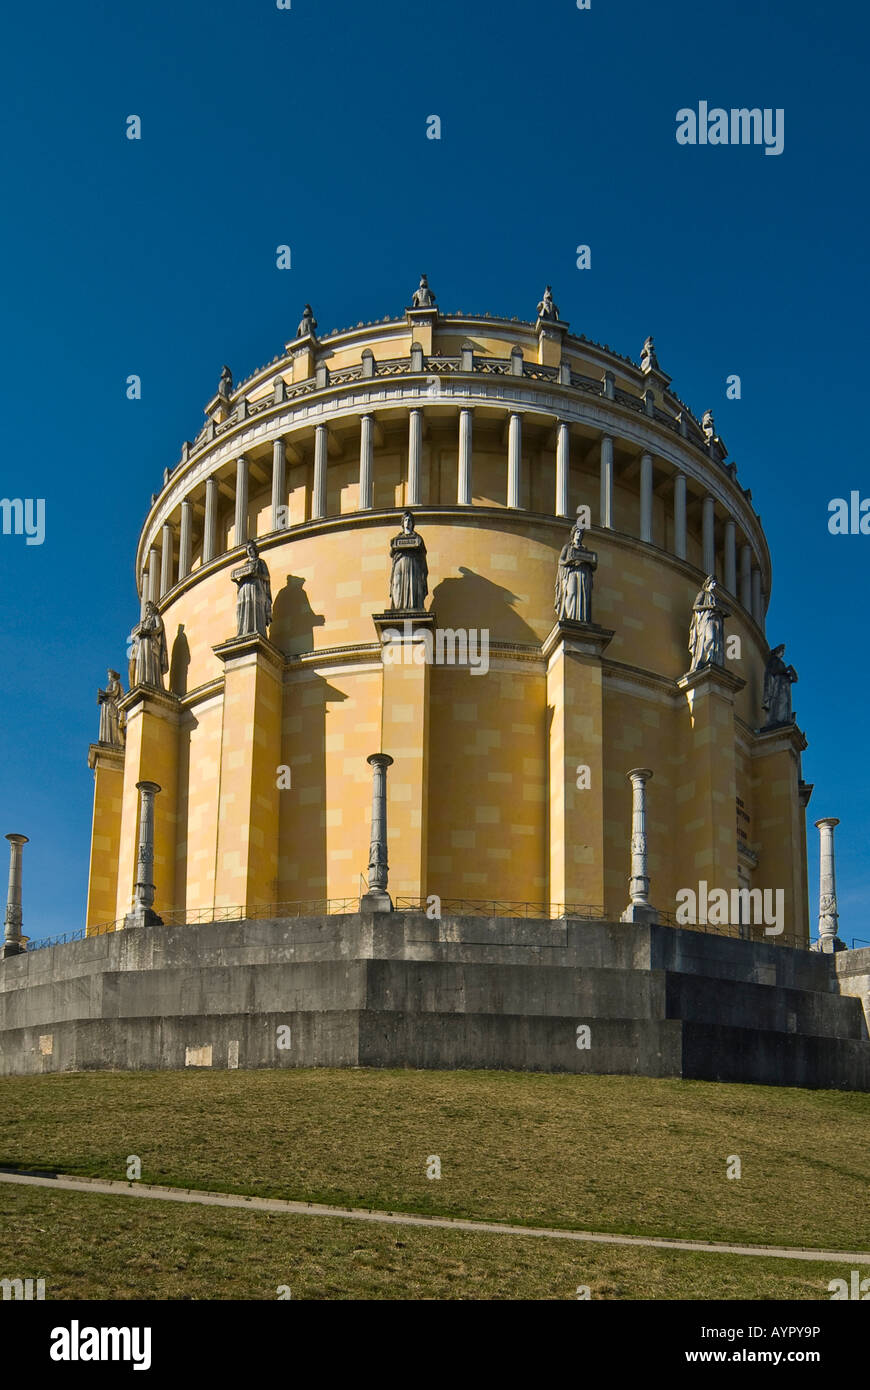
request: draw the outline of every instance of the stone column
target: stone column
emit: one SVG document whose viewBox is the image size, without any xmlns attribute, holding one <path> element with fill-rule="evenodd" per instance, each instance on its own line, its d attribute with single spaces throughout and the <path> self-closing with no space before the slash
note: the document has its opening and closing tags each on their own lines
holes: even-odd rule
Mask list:
<svg viewBox="0 0 870 1390">
<path fill-rule="evenodd" d="M 326 513 L 326 486 L 328 433 L 326 424 L 317 424 L 315 429 L 314 475 L 313 480 L 311 520 L 318 519 L 324 517 Z"/>
<path fill-rule="evenodd" d="M 156 603 L 158 599 L 159 595 L 160 569 L 157 549 L 153 547 L 149 550 L 148 569 L 148 587 L 147 598 L 151 601 Z"/>
<path fill-rule="evenodd" d="M 626 922 L 655 922 L 658 914 L 649 901 L 649 879 L 647 871 L 647 846 L 645 817 L 646 811 L 645 786 L 654 774 L 648 769 L 634 769 L 627 774 L 632 786 L 632 816 L 630 902 L 620 920 Z"/>
<path fill-rule="evenodd" d="M 568 423 L 564 421 L 559 421 L 557 427 L 556 466 L 556 492 L 555 507 L 556 515 L 566 518 L 570 516 L 569 505 L 570 434 L 570 429 Z"/>
<path fill-rule="evenodd" d="M 613 438 L 604 434 L 601 440 L 600 453 L 600 515 L 599 522 L 602 527 L 613 528 L 613 489 L 614 485 L 613 458 Z"/>
<path fill-rule="evenodd" d="M 163 597 L 173 585 L 174 532 L 171 524 L 165 523 L 162 528 L 161 562 L 160 581 L 160 596 Z"/>
<path fill-rule="evenodd" d="M 820 833 L 820 889 L 818 930 L 820 935 L 812 949 L 825 953 L 831 953 L 846 948 L 838 935 L 838 919 L 834 851 L 834 828 L 840 823 L 838 818 L 824 818 L 814 822 Z"/>
<path fill-rule="evenodd" d="M 652 540 L 653 471 L 653 462 L 651 454 L 644 452 L 641 458 L 640 471 L 640 540 L 651 544 Z"/>
<path fill-rule="evenodd" d="M 703 567 L 706 574 L 711 576 L 715 575 L 715 500 L 710 496 L 706 496 L 703 501 L 702 522 L 703 557 Z"/>
<path fill-rule="evenodd" d="M 685 560 L 687 556 L 686 492 L 686 479 L 685 475 L 678 473 L 675 478 L 674 493 L 674 552 L 677 558 Z"/>
<path fill-rule="evenodd" d="M 235 519 L 234 538 L 234 545 L 238 547 L 244 544 L 248 538 L 248 499 L 249 467 L 247 457 L 243 455 L 237 459 L 236 474 Z"/>
<path fill-rule="evenodd" d="M 360 911 L 392 911 L 394 907 L 387 891 L 388 875 L 386 770 L 394 761 L 389 755 L 379 753 L 368 756 L 367 761 L 373 768 L 371 835 L 368 880 L 368 892 L 360 899 Z"/>
<path fill-rule="evenodd" d="M 462 407 L 459 413 L 458 489 L 457 496 L 458 505 L 472 505 L 472 409 L 468 407 Z"/>
<path fill-rule="evenodd" d="M 509 420 L 507 497 L 507 507 L 520 509 L 521 463 L 522 441 L 522 413 L 515 411 L 511 411 Z"/>
<path fill-rule="evenodd" d="M 179 561 L 178 576 L 180 582 L 190 573 L 192 556 L 193 503 L 189 498 L 181 502 L 180 517 Z"/>
<path fill-rule="evenodd" d="M 5 958 L 24 952 L 26 939 L 22 934 L 22 857 L 24 844 L 28 843 L 28 837 L 18 833 L 9 833 L 6 837 L 10 845 L 10 860 L 3 950 L 1 955 Z"/>
<path fill-rule="evenodd" d="M 725 521 L 724 536 L 724 584 L 729 593 L 736 595 L 737 591 L 736 568 L 736 526 L 734 520 L 730 518 Z"/>
<path fill-rule="evenodd" d="M 360 462 L 358 510 L 372 509 L 373 482 L 374 416 L 370 411 L 361 415 L 360 420 Z"/>
<path fill-rule="evenodd" d="M 747 612 L 751 612 L 751 566 L 752 552 L 749 544 L 745 544 L 741 547 L 740 558 L 740 603 Z"/>
<path fill-rule="evenodd" d="M 759 568 L 753 567 L 751 575 L 751 610 L 752 616 L 758 625 L 762 627 L 764 615 L 762 607 L 761 586 L 761 572 Z"/>
<path fill-rule="evenodd" d="M 203 565 L 215 558 L 217 553 L 217 528 L 219 495 L 217 478 L 213 476 L 206 479 L 205 490 L 205 510 L 203 544 Z"/>
<path fill-rule="evenodd" d="M 132 911 L 126 915 L 125 928 L 162 924 L 162 920 L 153 910 L 155 891 L 153 867 L 154 863 L 154 798 L 161 790 L 160 784 L 149 781 L 140 781 L 135 784 L 139 794 L 139 827 L 136 876 Z"/>
<path fill-rule="evenodd" d="M 273 441 L 272 490 L 271 496 L 272 514 L 272 531 L 285 529 L 287 522 L 286 459 L 286 450 L 284 438 L 280 438 Z"/>
<path fill-rule="evenodd" d="M 420 489 L 422 450 L 422 429 L 423 413 L 422 408 L 412 408 L 409 412 L 409 439 L 408 462 L 407 506 L 419 505 L 421 500 Z"/>
</svg>

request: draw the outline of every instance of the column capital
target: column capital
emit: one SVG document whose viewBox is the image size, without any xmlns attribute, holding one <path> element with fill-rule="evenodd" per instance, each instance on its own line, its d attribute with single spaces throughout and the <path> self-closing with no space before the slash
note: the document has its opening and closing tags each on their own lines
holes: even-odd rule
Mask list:
<svg viewBox="0 0 870 1390">
<path fill-rule="evenodd" d="M 746 684 L 745 680 L 735 675 L 727 668 L 716 665 L 708 665 L 693 672 L 687 673 L 678 679 L 676 683 L 678 688 L 685 693 L 694 692 L 696 698 L 716 693 L 726 698 L 732 704 L 734 697 Z"/>
<path fill-rule="evenodd" d="M 212 647 L 213 652 L 223 664 L 226 669 L 241 662 L 245 664 L 252 656 L 266 664 L 282 671 L 285 663 L 284 654 L 265 637 L 258 633 L 234 637 Z"/>
<path fill-rule="evenodd" d="M 554 625 L 542 644 L 542 654 L 548 661 L 561 645 L 566 654 L 595 657 L 600 658 L 616 632 L 591 623 L 582 623 L 560 618 Z"/>
</svg>

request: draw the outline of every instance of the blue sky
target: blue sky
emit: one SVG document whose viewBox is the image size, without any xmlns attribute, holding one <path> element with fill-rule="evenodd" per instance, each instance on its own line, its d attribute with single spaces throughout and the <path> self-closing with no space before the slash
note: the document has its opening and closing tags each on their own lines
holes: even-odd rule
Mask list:
<svg viewBox="0 0 870 1390">
<path fill-rule="evenodd" d="M 133 553 L 150 496 L 196 430 L 225 360 L 239 379 L 280 351 L 310 299 L 322 331 L 400 311 L 424 269 L 444 309 L 530 317 L 547 280 L 571 328 L 635 357 L 650 331 L 676 391 L 699 415 L 708 405 L 762 517 L 775 565 L 767 632 L 799 670 L 794 707 L 810 741 L 803 774 L 817 786 L 810 807 L 811 909 L 817 905 L 817 817 L 836 814 L 842 936 L 867 938 L 870 735 L 864 715 L 870 667 L 864 592 L 870 537 L 828 535 L 828 500 L 870 488 L 866 459 L 868 143 L 865 6 L 777 0 L 698 5 L 698 0 L 597 0 L 584 12 L 571 0 L 418 3 L 294 0 L 288 12 L 268 0 L 73 5 L 50 2 L 6 12 L 0 70 L 3 175 L 0 495 L 46 498 L 45 544 L 0 535 L 0 829 L 26 832 L 25 930 L 35 937 L 80 927 L 84 914 L 93 783 L 85 757 L 97 730 L 96 690 L 109 663 L 124 670 L 125 638 L 136 616 Z M 699 103 L 785 109 L 785 149 L 676 145 L 676 111 Z M 275 269 L 277 244 L 292 245 L 293 270 Z M 741 375 L 743 399 L 725 401 L 725 377 Z M 142 401 L 125 399 L 127 374 L 142 376 Z M 592 246 L 592 270 L 575 269 L 577 244 Z M 124 138 L 128 114 L 142 117 L 142 141 Z M 425 139 L 427 115 L 443 120 L 441 142 Z"/>
</svg>

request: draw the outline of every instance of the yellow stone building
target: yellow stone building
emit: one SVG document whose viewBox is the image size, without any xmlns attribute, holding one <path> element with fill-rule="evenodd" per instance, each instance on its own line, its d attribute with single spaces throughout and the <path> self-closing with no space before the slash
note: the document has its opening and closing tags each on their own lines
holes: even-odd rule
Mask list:
<svg viewBox="0 0 870 1390">
<path fill-rule="evenodd" d="M 235 387 L 226 371 L 200 434 L 166 475 L 144 524 L 135 561 L 140 598 L 157 603 L 169 646 L 166 690 L 138 685 L 125 698 L 126 746 L 91 745 L 95 795 L 87 923 L 90 932 L 127 914 L 136 878 L 140 780 L 155 781 L 154 909 L 204 917 L 236 908 L 256 916 L 280 904 L 359 900 L 368 863 L 373 751 L 388 753 L 389 891 L 397 902 L 427 898 L 536 904 L 558 916 L 568 905 L 617 919 L 628 902 L 632 768 L 649 767 L 647 826 L 652 903 L 673 914 L 681 887 L 783 889 L 787 937 L 809 943 L 802 735 L 794 724 L 763 730 L 764 619 L 772 569 L 762 526 L 708 413 L 701 425 L 674 393 L 649 341 L 639 364 L 571 332 L 545 298 L 536 322 L 446 314 L 420 294 L 401 316 L 318 337 L 309 313 L 282 354 Z M 383 661 L 382 637 L 389 600 L 390 544 L 408 507 L 427 546 L 430 620 L 408 624 L 406 661 Z M 591 627 L 556 622 L 554 589 L 558 558 L 580 508 L 589 508 L 585 544 L 597 554 Z M 688 633 L 693 601 L 708 574 L 716 574 L 729 610 L 727 664 L 689 675 Z M 236 589 L 230 577 L 253 537 L 272 577 L 273 615 L 267 638 L 236 639 Z M 488 668 L 413 660 L 431 627 L 487 637 Z"/>
</svg>

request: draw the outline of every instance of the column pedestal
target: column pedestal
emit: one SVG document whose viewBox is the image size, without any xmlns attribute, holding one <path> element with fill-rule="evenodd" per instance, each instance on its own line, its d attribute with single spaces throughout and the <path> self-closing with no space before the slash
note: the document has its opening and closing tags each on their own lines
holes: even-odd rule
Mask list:
<svg viewBox="0 0 870 1390">
<path fill-rule="evenodd" d="M 125 749 L 95 742 L 89 746 L 88 765 L 94 772 L 94 795 L 86 927 L 86 935 L 92 927 L 111 922 L 115 919 L 118 891 L 119 859 L 124 779 Z"/>
<path fill-rule="evenodd" d="M 118 705 L 126 715 L 126 736 L 123 770 L 123 793 L 120 821 L 117 896 L 114 920 L 120 920 L 129 913 L 137 879 L 139 824 L 139 782 L 154 780 L 162 789 L 154 837 L 154 875 L 157 911 L 177 906 L 175 876 L 176 859 L 178 747 L 179 729 L 183 714 L 177 697 L 155 687 L 135 686 Z"/>
<path fill-rule="evenodd" d="M 746 682 L 721 666 L 708 666 L 679 678 L 676 685 L 685 694 L 691 731 L 686 740 L 689 749 L 679 773 L 681 784 L 695 791 L 690 801 L 695 811 L 692 828 L 681 836 L 681 861 L 685 866 L 685 887 L 697 888 L 698 881 L 706 880 L 710 888 L 730 890 L 738 887 L 738 857 L 736 811 L 736 748 L 734 703 L 736 694 Z"/>
</svg>

